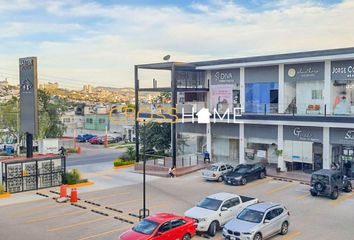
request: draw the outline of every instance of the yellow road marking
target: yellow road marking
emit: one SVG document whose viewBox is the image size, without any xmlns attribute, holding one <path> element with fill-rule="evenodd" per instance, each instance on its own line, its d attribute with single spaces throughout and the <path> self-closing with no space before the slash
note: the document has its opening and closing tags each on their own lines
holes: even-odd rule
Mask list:
<svg viewBox="0 0 354 240">
<path fill-rule="evenodd" d="M 289 183 L 281 187 L 276 188 L 265 193 L 268 195 L 271 195 L 272 194 L 286 189 L 293 185 L 295 185 L 295 183 Z"/>
<path fill-rule="evenodd" d="M 113 233 L 118 232 L 124 230 L 130 229 L 132 227 L 123 227 L 121 228 L 115 229 L 110 231 L 104 232 L 97 234 L 85 237 L 78 239 L 79 240 L 85 240 L 99 237 Z"/>
<path fill-rule="evenodd" d="M 344 202 L 347 200 L 348 200 L 354 197 L 354 193 L 351 193 L 345 196 L 342 196 L 338 199 L 332 202 L 331 205 L 333 207 L 335 207 Z"/>
<path fill-rule="evenodd" d="M 122 205 L 133 202 L 141 201 L 141 199 L 132 199 L 134 200 L 130 200 L 121 202 L 114 204 L 110 204 L 109 207 L 118 206 L 118 205 Z"/>
<path fill-rule="evenodd" d="M 129 192 L 121 192 L 123 193 L 118 193 L 106 195 L 94 197 L 90 198 L 91 197 L 87 197 L 88 200 L 96 200 L 108 198 L 114 196 L 121 195 L 125 195 L 131 193 Z M 87 198 L 85 197 L 84 197 L 85 199 Z"/>
<path fill-rule="evenodd" d="M 252 182 L 240 187 L 240 190 L 246 189 L 250 187 L 254 187 L 260 185 L 261 185 L 268 182 L 272 180 L 271 178 L 266 178 L 266 179 L 253 182 Z"/>
<path fill-rule="evenodd" d="M 148 205 L 147 203 L 147 207 L 148 209 L 155 208 L 160 208 L 161 206 L 165 206 L 169 204 L 168 202 L 159 202 L 161 203 L 154 204 L 152 205 Z M 127 210 L 127 212 L 131 212 L 137 209 L 135 208 L 133 209 Z"/>
<path fill-rule="evenodd" d="M 67 213 L 54 215 L 41 218 L 37 218 L 27 221 L 26 224 L 37 222 L 43 221 L 54 218 L 65 216 L 73 215 L 81 213 L 87 212 L 89 211 L 84 211 L 80 210 L 82 211 L 78 211 Z"/>
<path fill-rule="evenodd" d="M 295 232 L 287 233 L 289 234 L 280 239 L 285 240 L 291 240 L 296 239 L 294 238 L 298 236 L 302 233 L 298 231 L 293 231 Z"/>
<path fill-rule="evenodd" d="M 308 193 L 306 193 L 304 194 L 297 197 L 296 196 L 296 200 L 303 200 L 307 197 L 311 195 Z"/>
<path fill-rule="evenodd" d="M 83 225 L 93 223 L 102 221 L 106 220 L 110 220 L 111 219 L 106 217 L 104 218 L 95 219 L 88 221 L 82 222 L 74 224 L 67 225 L 55 228 L 49 229 L 48 228 L 48 232 L 58 231 L 63 229 L 72 228 Z"/>
<path fill-rule="evenodd" d="M 55 205 L 44 206 L 40 207 L 32 208 L 29 210 L 27 210 L 15 213 L 13 216 L 13 217 L 22 216 L 26 216 L 31 214 L 39 210 L 41 210 L 53 208 L 62 206 L 64 205 L 53 204 Z"/>
</svg>

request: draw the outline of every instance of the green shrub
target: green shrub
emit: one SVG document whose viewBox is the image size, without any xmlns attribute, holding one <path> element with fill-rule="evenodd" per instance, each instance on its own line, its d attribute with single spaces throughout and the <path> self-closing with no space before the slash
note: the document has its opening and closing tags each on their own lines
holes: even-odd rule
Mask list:
<svg viewBox="0 0 354 240">
<path fill-rule="evenodd" d="M 114 161 L 113 164 L 115 167 L 128 165 L 133 164 L 136 162 L 134 161 L 126 161 L 123 159 L 118 159 Z"/>
<path fill-rule="evenodd" d="M 86 182 L 89 180 L 85 179 L 81 179 L 81 175 L 79 171 L 76 169 L 74 169 L 66 173 L 65 178 L 65 184 L 74 184 Z"/>
<path fill-rule="evenodd" d="M 4 188 L 2 184 L 0 184 L 0 194 L 4 194 Z"/>
</svg>

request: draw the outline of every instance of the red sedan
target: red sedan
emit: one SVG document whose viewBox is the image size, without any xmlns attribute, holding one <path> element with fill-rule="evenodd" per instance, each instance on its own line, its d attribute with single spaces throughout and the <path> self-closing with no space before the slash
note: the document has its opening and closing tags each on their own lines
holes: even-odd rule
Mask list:
<svg viewBox="0 0 354 240">
<path fill-rule="evenodd" d="M 96 136 L 97 137 L 94 137 L 87 141 L 90 143 L 93 144 L 99 144 L 99 140 L 100 138 Z"/>
<path fill-rule="evenodd" d="M 122 240 L 190 240 L 196 234 L 196 230 L 195 221 L 191 219 L 174 215 L 173 214 L 161 213 L 146 218 L 141 221 L 138 225 L 134 227 L 130 230 L 120 235 L 119 239 Z"/>
</svg>

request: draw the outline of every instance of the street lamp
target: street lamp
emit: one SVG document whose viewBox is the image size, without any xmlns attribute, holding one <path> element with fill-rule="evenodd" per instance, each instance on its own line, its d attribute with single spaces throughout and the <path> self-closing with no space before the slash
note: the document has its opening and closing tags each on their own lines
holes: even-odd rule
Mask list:
<svg viewBox="0 0 354 240">
<path fill-rule="evenodd" d="M 146 132 L 145 125 L 145 120 L 143 120 L 143 209 L 140 209 L 139 213 L 139 217 L 142 218 L 146 218 L 148 215 L 149 217 L 149 209 L 146 209 L 146 137 L 145 130 Z"/>
</svg>

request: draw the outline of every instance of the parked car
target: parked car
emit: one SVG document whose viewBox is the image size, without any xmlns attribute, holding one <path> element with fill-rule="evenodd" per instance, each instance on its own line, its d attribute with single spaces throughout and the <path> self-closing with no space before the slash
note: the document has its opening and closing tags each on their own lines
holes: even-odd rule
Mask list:
<svg viewBox="0 0 354 240">
<path fill-rule="evenodd" d="M 266 169 L 264 165 L 260 164 L 241 164 L 228 173 L 224 175 L 224 181 L 226 184 L 237 185 L 244 185 L 248 182 L 257 179 L 262 179 L 266 177 Z"/>
<path fill-rule="evenodd" d="M 97 136 L 90 134 L 85 134 L 83 135 L 78 135 L 77 139 L 76 137 L 77 142 L 86 142 L 95 137 Z"/>
<path fill-rule="evenodd" d="M 225 192 L 215 194 L 211 195 L 205 198 L 194 207 L 190 209 L 185 212 L 185 216 L 189 218 L 195 219 L 197 223 L 197 231 L 202 232 L 207 232 L 211 236 L 215 236 L 216 232 L 224 225 L 245 208 L 250 205 L 259 202 L 256 198 L 247 197 Z"/>
<path fill-rule="evenodd" d="M 195 221 L 191 219 L 174 215 L 172 214 L 162 213 L 151 216 L 144 219 L 136 226 L 124 233 L 119 236 L 119 240 L 173 240 L 177 239 L 184 240 L 190 240 L 196 234 L 196 230 Z"/>
<path fill-rule="evenodd" d="M 88 141 L 89 143 L 94 144 L 99 144 L 99 140 L 100 142 L 101 137 L 95 136 L 97 137 L 92 138 L 89 140 Z"/>
<path fill-rule="evenodd" d="M 312 173 L 311 178 L 311 187 L 310 192 L 312 196 L 316 196 L 321 195 L 329 197 L 334 200 L 338 198 L 339 194 L 339 191 L 352 192 L 352 186 L 351 182 L 348 177 L 343 175 L 341 171 L 335 170 L 326 169 L 322 169 Z"/>
<path fill-rule="evenodd" d="M 219 182 L 223 181 L 224 177 L 224 175 L 233 170 L 233 167 L 230 165 L 226 164 L 219 162 L 221 163 L 216 163 L 209 165 L 207 169 L 203 171 L 202 172 L 202 177 L 207 180 L 219 181 Z"/>
<path fill-rule="evenodd" d="M 290 222 L 289 219 L 290 215 L 289 211 L 281 204 L 267 203 L 264 202 L 251 205 L 246 208 L 240 213 L 236 217 L 226 224 L 223 230 L 223 235 L 226 240 L 260 240 L 265 239 L 278 234 L 287 235 Z"/>
<path fill-rule="evenodd" d="M 108 144 L 117 143 L 119 142 L 118 138 L 111 136 L 107 136 L 107 142 Z M 103 137 L 99 139 L 99 144 L 104 144 L 105 138 L 106 137 Z"/>
</svg>

